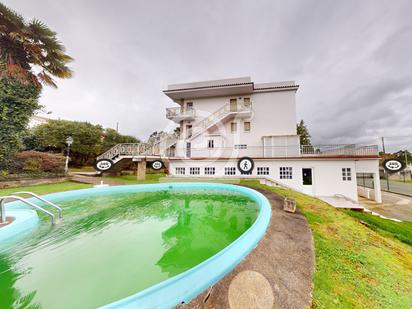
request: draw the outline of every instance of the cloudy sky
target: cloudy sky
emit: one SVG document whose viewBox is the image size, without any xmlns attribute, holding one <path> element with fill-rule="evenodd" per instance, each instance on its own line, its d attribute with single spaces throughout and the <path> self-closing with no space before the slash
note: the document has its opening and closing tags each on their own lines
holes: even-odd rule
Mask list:
<svg viewBox="0 0 412 309">
<path fill-rule="evenodd" d="M 175 83 L 243 76 L 251 76 L 255 82 L 294 80 L 301 85 L 297 95 L 298 118 L 306 121 L 316 143 L 340 143 L 369 142 L 380 136 L 412 136 L 412 0 L 334 1 L 286 1 L 164 0 L 141 1 L 75 0 L 68 1 L 44 0 L 3 0 L 4 3 L 28 18 L 37 17 L 55 30 L 75 61 L 71 65 L 75 73 L 73 79 L 58 81 L 59 89 L 45 89 L 41 101 L 55 118 L 90 121 L 114 128 L 118 120 L 120 132 L 145 138 L 154 130 L 167 129 L 170 124 L 165 117 L 165 108 L 174 104 L 161 92 L 171 83 Z"/>
</svg>

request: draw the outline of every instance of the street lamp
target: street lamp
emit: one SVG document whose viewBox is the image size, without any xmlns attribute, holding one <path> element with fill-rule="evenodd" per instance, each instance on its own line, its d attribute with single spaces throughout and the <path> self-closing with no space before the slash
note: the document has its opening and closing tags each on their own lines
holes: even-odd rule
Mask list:
<svg viewBox="0 0 412 309">
<path fill-rule="evenodd" d="M 73 142 L 73 139 L 70 135 L 66 140 L 66 144 L 68 145 L 66 158 L 65 167 L 65 173 L 69 172 L 68 171 L 68 166 L 70 150 L 70 147 Z"/>
</svg>

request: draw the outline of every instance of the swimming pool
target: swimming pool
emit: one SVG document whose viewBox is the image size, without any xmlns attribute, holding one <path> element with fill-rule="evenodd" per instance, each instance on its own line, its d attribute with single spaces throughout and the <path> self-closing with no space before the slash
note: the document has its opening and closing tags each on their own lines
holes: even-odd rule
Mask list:
<svg viewBox="0 0 412 309">
<path fill-rule="evenodd" d="M 43 308 L 92 308 L 103 306 L 110 308 L 130 307 L 149 308 L 168 308 L 182 302 L 187 302 L 226 274 L 255 246 L 264 233 L 270 218 L 270 207 L 268 201 L 256 191 L 238 186 L 207 183 L 180 183 L 176 184 L 155 184 L 97 188 L 51 194 L 46 197 L 64 208 L 64 222 L 54 227 L 49 226 L 46 218 L 24 238 L 2 250 L 0 254 L 0 307 L 5 308 L 23 304 L 38 305 Z M 16 204 L 7 209 L 23 207 Z"/>
</svg>

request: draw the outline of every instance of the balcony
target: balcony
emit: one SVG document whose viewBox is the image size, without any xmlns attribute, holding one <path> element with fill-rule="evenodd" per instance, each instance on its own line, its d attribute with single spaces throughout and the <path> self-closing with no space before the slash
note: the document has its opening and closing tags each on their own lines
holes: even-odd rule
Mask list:
<svg viewBox="0 0 412 309">
<path fill-rule="evenodd" d="M 166 115 L 167 119 L 171 120 L 177 123 L 179 123 L 184 120 L 186 120 L 191 121 L 195 119 L 195 110 L 191 108 L 187 109 L 183 109 L 180 107 L 176 107 L 172 108 L 166 108 Z"/>
<path fill-rule="evenodd" d="M 254 158 L 337 158 L 377 158 L 379 157 L 377 145 L 308 145 L 295 145 L 291 146 L 273 146 L 265 147 L 261 146 L 236 148 L 232 147 L 206 148 L 191 148 L 189 152 L 188 149 L 176 149 L 177 156 L 185 157 L 189 153 L 191 158 L 239 158 L 244 156 L 248 156 Z"/>
</svg>

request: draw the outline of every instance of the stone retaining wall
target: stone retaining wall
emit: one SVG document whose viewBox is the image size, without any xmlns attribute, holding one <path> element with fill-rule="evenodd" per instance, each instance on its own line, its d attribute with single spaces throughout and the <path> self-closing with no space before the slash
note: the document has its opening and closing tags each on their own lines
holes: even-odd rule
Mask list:
<svg viewBox="0 0 412 309">
<path fill-rule="evenodd" d="M 12 180 L 0 181 L 0 189 L 5 188 L 10 188 L 15 187 L 26 186 L 42 184 L 58 183 L 66 181 L 71 179 L 68 177 L 53 177 L 51 178 L 26 178 L 16 179 Z"/>
</svg>

